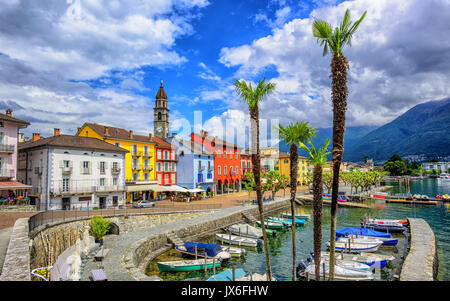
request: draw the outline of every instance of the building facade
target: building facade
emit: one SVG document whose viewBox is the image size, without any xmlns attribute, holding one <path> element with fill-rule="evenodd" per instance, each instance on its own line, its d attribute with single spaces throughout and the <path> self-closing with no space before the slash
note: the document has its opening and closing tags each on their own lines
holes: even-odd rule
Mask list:
<svg viewBox="0 0 450 301">
<path fill-rule="evenodd" d="M 78 131 L 76 135 L 82 137 L 90 137 L 99 139 L 108 143 L 128 150 L 125 156 L 125 179 L 127 183 L 127 202 L 140 199 L 144 191 L 149 190 L 141 190 L 136 186 L 143 185 L 156 184 L 156 147 L 157 143 L 153 140 L 153 136 L 151 133 L 147 136 L 134 134 L 133 130 L 127 130 L 120 128 L 102 125 L 95 123 L 85 123 Z"/>
<path fill-rule="evenodd" d="M 227 142 L 216 137 L 208 136 L 207 131 L 201 131 L 200 134 L 195 133 L 191 133 L 191 141 L 200 145 L 206 150 L 214 154 L 214 174 L 216 194 L 220 194 L 241 191 L 241 175 L 240 171 L 241 165 L 241 159 L 240 155 L 242 148 L 234 144 Z"/>
<path fill-rule="evenodd" d="M 288 177 L 290 177 L 290 154 L 285 152 L 281 152 L 278 154 L 278 158 L 275 163 L 274 170 L 279 172 L 279 173 Z M 308 169 L 309 163 L 306 157 L 300 156 L 298 156 L 297 178 L 297 182 L 300 184 L 305 184 L 306 182 L 306 178 L 309 171 Z"/>
<path fill-rule="evenodd" d="M 55 136 L 41 139 L 39 134 L 33 134 L 33 140 L 19 144 L 19 165 L 18 178 L 22 183 L 33 186 L 33 191 L 40 196 L 38 208 L 42 210 L 63 210 L 95 208 L 103 209 L 108 208 L 117 208 L 125 203 L 125 154 L 127 150 L 110 144 L 96 138 L 62 135 L 55 129 Z"/>
<path fill-rule="evenodd" d="M 425 162 L 427 163 L 422 163 L 422 167 L 425 171 L 429 171 L 434 170 L 432 169 L 439 170 L 442 174 L 442 172 L 446 173 L 450 173 L 450 162 Z"/>
<path fill-rule="evenodd" d="M 167 139 L 171 144 L 177 146 L 177 153 L 178 161 L 177 165 L 178 175 L 178 185 L 188 189 L 199 188 L 205 191 L 207 195 L 214 191 L 215 186 L 214 171 L 214 154 L 206 149 L 202 149 L 202 145 L 195 143 L 192 141 L 182 140 L 175 137 L 177 136 L 173 136 Z"/>
<path fill-rule="evenodd" d="M 169 143 L 157 137 L 152 138 L 156 145 L 156 178 L 159 185 L 177 185 L 177 155 L 176 148 Z"/>
</svg>

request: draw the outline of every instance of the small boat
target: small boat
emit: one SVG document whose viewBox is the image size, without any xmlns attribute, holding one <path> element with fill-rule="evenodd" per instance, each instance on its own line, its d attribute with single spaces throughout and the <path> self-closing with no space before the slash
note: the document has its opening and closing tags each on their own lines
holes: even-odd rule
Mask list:
<svg viewBox="0 0 450 301">
<path fill-rule="evenodd" d="M 334 279 L 337 280 L 356 281 L 373 280 L 374 278 L 372 272 L 367 270 L 357 270 L 349 269 L 342 267 L 338 265 L 335 265 L 334 270 Z M 302 277 L 306 277 L 306 273 L 310 279 L 315 279 L 315 264 L 309 264 L 304 262 L 300 262 L 300 263 L 297 267 L 297 273 Z M 320 274 L 321 280 L 325 272 L 325 279 L 329 279 L 329 265 L 325 263 L 325 270 L 322 263 L 320 266 Z"/>
<path fill-rule="evenodd" d="M 336 259 L 345 260 L 350 260 L 359 262 L 375 268 L 384 268 L 388 262 L 396 259 L 392 256 L 362 252 L 358 254 L 336 253 L 335 256 Z M 329 252 L 321 252 L 321 258 L 329 258 Z"/>
<path fill-rule="evenodd" d="M 398 223 L 403 225 L 407 225 L 408 223 L 408 219 L 374 219 L 370 218 L 366 220 L 368 221 L 366 222 L 371 223 L 387 224 L 394 223 Z"/>
<path fill-rule="evenodd" d="M 337 236 L 356 235 L 368 236 L 372 237 L 383 238 L 390 238 L 391 234 L 383 232 L 381 232 L 366 228 L 360 228 L 353 227 L 348 228 L 336 229 L 336 234 Z"/>
<path fill-rule="evenodd" d="M 216 239 L 223 243 L 230 243 L 235 245 L 252 247 L 256 247 L 260 245 L 262 243 L 260 239 L 254 239 L 246 237 L 235 236 L 235 235 L 217 233 L 216 235 Z"/>
<path fill-rule="evenodd" d="M 249 274 L 246 276 L 236 279 L 236 281 L 267 281 L 267 274 L 263 274 L 253 273 L 254 274 Z M 272 281 L 278 281 L 273 275 L 272 276 Z"/>
<path fill-rule="evenodd" d="M 350 238 L 352 242 L 363 243 L 367 243 L 382 242 L 382 245 L 397 245 L 399 239 L 391 238 L 378 237 L 366 236 L 353 235 L 349 235 L 347 236 L 341 236 L 337 241 L 343 242 L 347 242 Z"/>
<path fill-rule="evenodd" d="M 227 246 L 222 245 L 221 247 L 224 252 L 228 252 L 231 256 L 232 257 L 240 257 L 245 255 L 246 254 L 246 250 L 244 249 L 235 247 Z"/>
<path fill-rule="evenodd" d="M 450 181 L 450 175 L 446 173 L 441 173 L 438 179 L 440 180 L 449 181 Z"/>
<path fill-rule="evenodd" d="M 286 228 L 286 226 L 284 224 L 280 223 L 270 222 L 266 221 L 264 222 L 265 228 L 279 230 L 285 230 Z M 260 221 L 256 221 L 256 223 L 260 226 L 261 226 L 261 222 Z"/>
<path fill-rule="evenodd" d="M 214 267 L 220 267 L 222 261 L 211 259 L 199 259 L 195 260 L 187 260 L 175 261 L 161 262 L 157 262 L 158 269 L 162 272 L 177 272 L 196 271 L 205 269 L 205 260 L 206 262 L 206 268 L 209 269 Z"/>
<path fill-rule="evenodd" d="M 232 234 L 244 237 L 255 238 L 257 239 L 262 237 L 263 235 L 262 230 L 247 224 L 236 224 L 229 227 L 228 228 L 228 229 Z"/>
<path fill-rule="evenodd" d="M 292 226 L 292 219 L 288 218 L 284 218 L 273 217 L 266 219 L 267 222 L 281 223 L 287 226 Z M 306 220 L 302 219 L 299 219 L 295 218 L 295 225 L 301 225 L 305 224 Z"/>
<path fill-rule="evenodd" d="M 406 228 L 403 224 L 395 221 L 381 220 L 374 220 L 370 222 L 363 220 L 361 224 L 365 227 L 370 228 L 377 231 L 391 232 L 394 233 L 405 232 Z"/>
<path fill-rule="evenodd" d="M 174 249 L 181 253 L 187 255 L 201 257 L 205 257 L 211 259 L 216 259 L 227 260 L 231 258 L 231 254 L 223 250 L 221 246 L 217 244 L 213 244 L 194 242 L 186 242 L 182 245 L 176 246 Z"/>
<path fill-rule="evenodd" d="M 361 271 L 367 271 L 373 269 L 372 267 L 364 263 L 361 263 L 357 261 L 349 260 L 336 259 L 335 265 L 340 266 L 347 269 Z M 329 264 L 329 256 L 328 258 L 321 256 L 321 264 L 326 263 L 324 264 Z"/>
<path fill-rule="evenodd" d="M 273 229 L 266 228 L 268 227 L 266 225 L 265 229 L 266 235 L 268 235 L 274 237 L 276 236 L 277 230 Z M 262 228 L 258 226 L 254 228 L 261 230 L 262 232 Z"/>
<path fill-rule="evenodd" d="M 295 218 L 300 219 L 305 219 L 307 220 L 311 218 L 311 215 L 309 214 L 300 214 L 296 213 L 295 216 Z M 281 213 L 281 216 L 287 218 L 291 218 L 292 216 L 292 214 L 290 213 Z"/>
<path fill-rule="evenodd" d="M 222 272 L 212 276 L 205 281 L 233 281 L 233 273 L 232 269 L 227 269 Z M 235 281 L 239 278 L 244 277 L 246 273 L 245 273 L 244 269 L 240 268 L 236 268 L 234 274 L 235 272 Z"/>
<path fill-rule="evenodd" d="M 345 242 L 335 242 L 335 250 L 338 251 L 350 252 L 354 253 L 367 252 L 376 252 L 381 245 L 382 243 L 383 242 L 365 244 L 367 243 Z M 327 245 L 329 248 L 330 244 L 328 241 Z"/>
</svg>

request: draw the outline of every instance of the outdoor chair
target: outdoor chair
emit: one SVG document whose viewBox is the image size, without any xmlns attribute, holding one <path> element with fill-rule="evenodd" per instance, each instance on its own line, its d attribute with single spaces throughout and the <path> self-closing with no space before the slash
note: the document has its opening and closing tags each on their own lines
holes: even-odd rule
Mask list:
<svg viewBox="0 0 450 301">
<path fill-rule="evenodd" d="M 90 278 L 94 281 L 108 281 L 108 280 L 103 270 L 101 269 L 97 269 L 99 270 L 91 270 L 91 276 Z"/>
</svg>

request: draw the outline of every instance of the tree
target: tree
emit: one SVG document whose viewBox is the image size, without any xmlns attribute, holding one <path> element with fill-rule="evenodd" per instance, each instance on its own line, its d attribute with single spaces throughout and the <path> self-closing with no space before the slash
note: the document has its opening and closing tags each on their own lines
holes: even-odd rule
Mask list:
<svg viewBox="0 0 450 301">
<path fill-rule="evenodd" d="M 330 193 L 332 188 L 333 180 L 333 174 L 330 172 L 324 172 L 322 176 L 323 184 L 327 189 L 327 193 Z"/>
<path fill-rule="evenodd" d="M 313 127 L 309 127 L 308 122 L 298 122 L 284 127 L 280 124 L 278 129 L 280 137 L 282 138 L 287 145 L 290 145 L 290 173 L 291 185 L 290 202 L 291 206 L 292 228 L 292 242 L 293 248 L 292 252 L 293 256 L 293 281 L 296 281 L 296 241 L 295 210 L 295 200 L 297 188 L 298 166 L 298 143 L 302 148 L 306 142 L 316 135 L 317 130 Z"/>
<path fill-rule="evenodd" d="M 267 269 L 267 280 L 272 281 L 272 276 L 267 238 L 265 230 L 262 197 L 260 172 L 261 170 L 260 149 L 259 142 L 259 102 L 265 97 L 273 92 L 275 88 L 275 84 L 271 83 L 267 83 L 265 78 L 260 81 L 254 90 L 250 82 L 248 85 L 244 80 L 240 81 L 235 79 L 234 83 L 235 89 L 238 95 L 243 101 L 247 103 L 249 110 L 251 125 L 251 144 L 252 168 L 255 179 L 255 187 L 257 196 L 259 215 L 262 229 Z"/>
<path fill-rule="evenodd" d="M 313 174 L 313 204 L 314 226 L 313 233 L 314 231 L 314 251 L 315 273 L 316 280 L 320 282 L 320 264 L 322 240 L 322 216 L 323 198 L 322 200 L 323 187 L 322 176 L 323 168 L 326 164 L 326 156 L 331 153 L 326 151 L 330 143 L 330 139 L 327 139 L 325 143 L 322 148 L 316 149 L 310 141 L 310 147 L 303 146 L 304 149 L 308 151 L 311 163 L 314 167 Z"/>
<path fill-rule="evenodd" d="M 336 224 L 337 220 L 337 203 L 339 183 L 339 175 L 340 167 L 344 150 L 345 119 L 348 92 L 347 85 L 347 71 L 349 64 L 346 58 L 342 53 L 342 50 L 345 45 L 351 46 L 351 40 L 353 35 L 366 15 L 366 11 L 359 20 L 352 24 L 350 20 L 350 11 L 347 9 L 340 27 L 336 27 L 333 33 L 331 26 L 326 21 L 320 20 L 315 20 L 312 27 L 313 35 L 323 48 L 323 55 L 326 56 L 330 49 L 333 55 L 331 63 L 332 93 L 333 111 L 333 133 L 332 140 L 333 146 L 331 151 L 333 164 L 333 182 L 331 212 L 331 226 L 330 249 L 330 264 L 329 279 L 333 281 L 334 277 Z"/>
<path fill-rule="evenodd" d="M 404 161 L 387 161 L 383 166 L 384 170 L 389 172 L 391 176 L 397 176 L 405 174 L 407 171 L 407 167 Z"/>
<path fill-rule="evenodd" d="M 251 202 L 251 192 L 255 190 L 255 180 L 253 174 L 254 173 L 246 173 L 244 176 L 243 182 L 244 186 L 244 190 L 248 191 L 249 195 L 249 202 Z"/>
</svg>

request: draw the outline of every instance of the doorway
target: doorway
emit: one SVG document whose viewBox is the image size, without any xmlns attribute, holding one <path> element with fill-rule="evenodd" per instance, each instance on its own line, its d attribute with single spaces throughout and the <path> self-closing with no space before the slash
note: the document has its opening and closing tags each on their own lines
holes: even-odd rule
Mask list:
<svg viewBox="0 0 450 301">
<path fill-rule="evenodd" d="M 70 210 L 70 203 L 71 199 L 69 198 L 62 198 L 62 210 Z"/>
<path fill-rule="evenodd" d="M 99 197 L 99 208 L 102 209 L 106 209 L 106 197 Z"/>
</svg>

